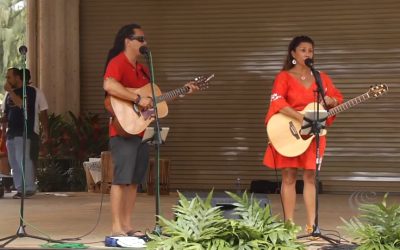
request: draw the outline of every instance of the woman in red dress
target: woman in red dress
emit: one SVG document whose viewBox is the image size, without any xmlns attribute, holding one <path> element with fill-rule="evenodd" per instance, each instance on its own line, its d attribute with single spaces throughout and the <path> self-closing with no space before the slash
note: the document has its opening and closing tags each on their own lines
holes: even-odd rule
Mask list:
<svg viewBox="0 0 400 250">
<path fill-rule="evenodd" d="M 270 107 L 265 119 L 265 125 L 273 115 L 279 112 L 301 122 L 303 121 L 303 114 L 299 113 L 309 104 L 315 101 L 315 92 L 317 85 L 309 67 L 305 65 L 304 61 L 309 58 L 313 60 L 314 54 L 314 43 L 312 39 L 306 36 L 297 36 L 291 41 L 288 47 L 288 53 L 281 72 L 276 76 L 272 90 Z M 313 226 L 315 218 L 315 198 L 316 192 L 315 185 L 316 153 L 316 144 L 314 139 L 308 149 L 301 155 L 294 157 L 287 157 L 278 153 L 270 143 L 268 146 L 264 158 L 264 165 L 274 169 L 280 169 L 282 173 L 282 178 L 281 195 L 283 206 L 285 220 L 289 220 L 293 222 L 296 199 L 296 192 L 295 188 L 297 172 L 298 169 L 303 169 L 303 174 L 304 188 L 303 192 L 304 200 L 307 212 L 307 220 L 306 231 L 310 233 L 313 231 Z M 326 108 L 331 108 L 336 106 L 342 102 L 343 98 L 340 92 L 336 89 L 328 75 L 323 72 L 320 72 L 321 79 L 325 93 Z M 325 135 L 320 138 L 320 155 L 322 158 L 326 144 Z M 328 118 L 327 125 L 331 124 L 334 118 Z"/>
</svg>

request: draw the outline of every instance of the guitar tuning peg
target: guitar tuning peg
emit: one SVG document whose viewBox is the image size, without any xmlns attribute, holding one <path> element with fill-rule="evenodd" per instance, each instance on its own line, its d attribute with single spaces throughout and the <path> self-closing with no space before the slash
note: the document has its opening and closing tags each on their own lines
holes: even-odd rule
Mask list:
<svg viewBox="0 0 400 250">
<path fill-rule="evenodd" d="M 200 82 L 202 81 L 202 76 L 197 76 L 195 79 L 195 81 Z"/>
</svg>

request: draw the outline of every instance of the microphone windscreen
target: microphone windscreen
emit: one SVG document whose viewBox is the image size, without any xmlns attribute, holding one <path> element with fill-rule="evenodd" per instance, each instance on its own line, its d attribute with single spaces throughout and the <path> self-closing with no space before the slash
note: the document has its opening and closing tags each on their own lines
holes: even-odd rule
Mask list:
<svg viewBox="0 0 400 250">
<path fill-rule="evenodd" d="M 149 53 L 149 49 L 145 46 L 141 46 L 139 49 L 139 52 L 144 55 L 148 54 Z"/>
<path fill-rule="evenodd" d="M 309 58 L 308 58 L 304 61 L 305 65 L 307 65 L 309 67 L 313 67 L 313 59 Z"/>
<path fill-rule="evenodd" d="M 25 55 L 27 52 L 27 47 L 24 45 L 23 45 L 19 47 L 19 50 L 20 54 Z"/>
</svg>

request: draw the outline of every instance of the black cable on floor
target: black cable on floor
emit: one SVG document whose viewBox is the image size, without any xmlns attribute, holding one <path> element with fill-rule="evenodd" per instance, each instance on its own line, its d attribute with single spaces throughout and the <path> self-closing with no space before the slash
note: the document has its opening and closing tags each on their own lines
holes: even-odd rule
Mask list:
<svg viewBox="0 0 400 250">
<path fill-rule="evenodd" d="M 73 241 L 80 240 L 84 237 L 88 236 L 89 235 L 93 232 L 94 232 L 98 225 L 99 225 L 101 213 L 102 213 L 102 210 L 104 198 L 103 185 L 105 184 L 102 180 L 101 184 L 102 182 L 100 189 L 102 192 L 100 205 L 98 214 L 96 222 L 92 229 L 88 231 L 88 232 L 80 236 L 75 237 L 71 238 L 68 238 L 60 239 L 60 241 Z"/>
</svg>

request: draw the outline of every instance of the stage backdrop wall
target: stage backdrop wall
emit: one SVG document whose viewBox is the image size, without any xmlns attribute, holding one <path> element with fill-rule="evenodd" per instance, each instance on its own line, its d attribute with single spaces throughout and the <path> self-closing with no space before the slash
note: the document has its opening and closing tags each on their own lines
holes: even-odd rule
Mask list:
<svg viewBox="0 0 400 250">
<path fill-rule="evenodd" d="M 179 87 L 196 75 L 215 73 L 216 77 L 207 91 L 177 100 L 169 105 L 170 115 L 161 124 L 171 128 L 166 144 L 162 146 L 161 157 L 171 159 L 171 184 L 173 188 L 208 189 L 214 187 L 218 189 L 235 188 L 238 177 L 245 187 L 254 179 L 275 179 L 275 173 L 261 164 L 267 142 L 264 121 L 265 112 L 268 108 L 271 88 L 274 77 L 281 68 L 288 44 L 293 36 L 304 34 L 311 36 L 316 42 L 316 68 L 328 73 L 347 100 L 367 91 L 371 84 L 388 83 L 389 94 L 377 100 L 370 101 L 340 115 L 328 134 L 329 142 L 321 173 L 325 191 L 399 191 L 400 170 L 399 166 L 400 152 L 399 114 L 400 92 L 400 14 L 400 0 L 340 0 L 336 1 L 320 0 L 299 1 L 257 0 L 191 0 L 179 1 L 85 0 L 80 2 L 81 90 L 81 110 L 105 114 L 103 106 L 102 76 L 106 54 L 112 44 L 115 33 L 124 24 L 136 22 L 142 25 L 153 54 L 156 80 L 162 90 L 169 90 Z"/>
</svg>

